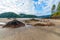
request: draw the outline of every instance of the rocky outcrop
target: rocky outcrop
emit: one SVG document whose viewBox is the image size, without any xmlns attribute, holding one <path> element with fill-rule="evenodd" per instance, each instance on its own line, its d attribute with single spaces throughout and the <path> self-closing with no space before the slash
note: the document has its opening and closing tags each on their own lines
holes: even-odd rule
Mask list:
<svg viewBox="0 0 60 40">
<path fill-rule="evenodd" d="M 14 21 L 9 21 L 5 26 L 4 24 L 3 28 L 7 27 L 8 28 L 13 28 L 24 27 L 25 25 L 25 24 L 17 20 L 12 20 Z"/>
<path fill-rule="evenodd" d="M 32 26 L 55 26 L 55 24 L 50 22 L 46 23 L 37 23 Z"/>
</svg>

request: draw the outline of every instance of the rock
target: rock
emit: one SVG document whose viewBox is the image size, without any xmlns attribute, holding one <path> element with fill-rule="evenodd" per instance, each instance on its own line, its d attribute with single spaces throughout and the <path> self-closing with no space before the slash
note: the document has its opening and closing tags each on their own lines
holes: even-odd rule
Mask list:
<svg viewBox="0 0 60 40">
<path fill-rule="evenodd" d="M 28 26 L 29 25 L 32 23 L 39 22 L 39 20 L 35 19 L 31 19 L 29 20 L 25 20 L 25 22 Z"/>
<path fill-rule="evenodd" d="M 45 26 L 45 24 L 37 23 L 37 24 L 32 25 L 34 26 Z"/>
<path fill-rule="evenodd" d="M 3 28 L 7 27 L 8 28 L 13 28 L 24 27 L 25 25 L 25 24 L 17 20 L 12 20 L 14 21 L 9 21 L 5 26 L 4 24 Z"/>
<path fill-rule="evenodd" d="M 47 23 L 37 23 L 32 26 L 55 26 L 55 24 L 49 22 Z"/>
<path fill-rule="evenodd" d="M 40 20 L 34 19 L 30 19 L 30 21 L 38 21 Z"/>
</svg>

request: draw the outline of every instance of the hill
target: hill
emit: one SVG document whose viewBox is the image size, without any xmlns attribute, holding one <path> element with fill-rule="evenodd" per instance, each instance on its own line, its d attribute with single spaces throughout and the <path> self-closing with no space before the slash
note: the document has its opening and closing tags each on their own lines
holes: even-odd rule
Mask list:
<svg viewBox="0 0 60 40">
<path fill-rule="evenodd" d="M 18 15 L 22 18 L 39 18 L 35 15 L 31 15 L 23 14 Z"/>
<path fill-rule="evenodd" d="M 12 12 L 5 12 L 0 14 L 0 18 L 49 18 L 51 16 L 49 15 L 45 15 L 41 16 L 31 15 L 20 13 L 18 16 L 16 13 Z"/>
<path fill-rule="evenodd" d="M 56 19 L 56 18 L 60 19 L 60 12 L 56 12 L 52 14 L 51 17 Z"/>
<path fill-rule="evenodd" d="M 38 18 L 50 18 L 50 15 L 44 15 L 42 16 L 38 16 Z"/>
<path fill-rule="evenodd" d="M 0 14 L 0 18 L 19 18 L 20 16 L 13 12 L 5 12 Z"/>
<path fill-rule="evenodd" d="M 53 11 L 51 15 L 51 18 L 56 19 L 60 19 L 60 1 L 57 6 L 57 9 L 55 3 L 52 7 L 52 11 Z M 54 12 L 54 10 L 55 10 L 55 11 Z"/>
</svg>

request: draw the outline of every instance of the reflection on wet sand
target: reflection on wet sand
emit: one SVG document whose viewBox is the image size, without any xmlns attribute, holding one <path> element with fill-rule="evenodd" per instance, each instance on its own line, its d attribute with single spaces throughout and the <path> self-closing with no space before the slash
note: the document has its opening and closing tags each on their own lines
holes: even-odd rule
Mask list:
<svg viewBox="0 0 60 40">
<path fill-rule="evenodd" d="M 48 19 L 52 22 L 56 24 L 56 26 L 37 26 L 36 27 L 31 25 L 27 25 L 27 24 L 25 24 L 25 27 L 19 27 L 19 28 L 2 28 L 2 26 L 0 26 L 0 40 L 60 40 L 60 28 L 58 27 L 59 26 L 60 22 L 59 20 Z M 17 19 L 20 20 L 20 21 L 25 23 L 23 19 L 22 21 L 20 19 Z M 6 19 L 5 19 L 6 20 Z M 26 20 L 26 19 L 25 19 Z M 39 19 L 40 20 L 40 19 Z M 1 20 L 0 21 L 1 21 Z M 59 22 L 58 21 L 59 21 Z"/>
</svg>

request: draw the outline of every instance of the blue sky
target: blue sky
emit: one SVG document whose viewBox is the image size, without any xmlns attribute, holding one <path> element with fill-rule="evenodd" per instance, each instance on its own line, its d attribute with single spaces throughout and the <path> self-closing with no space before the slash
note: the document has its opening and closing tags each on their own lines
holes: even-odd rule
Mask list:
<svg viewBox="0 0 60 40">
<path fill-rule="evenodd" d="M 35 10 L 37 11 L 37 15 L 50 15 L 51 13 L 51 9 L 53 4 L 55 4 L 57 7 L 57 5 L 59 1 L 60 0 L 33 0 L 34 2 Z"/>
<path fill-rule="evenodd" d="M 39 16 L 43 15 L 47 15 L 51 14 L 51 8 L 54 3 L 57 7 L 57 5 L 59 1 L 60 0 L 0 0 L 0 13 L 7 12 L 14 12 L 18 14 L 21 13 L 30 14 L 35 15 L 39 15 Z"/>
</svg>

